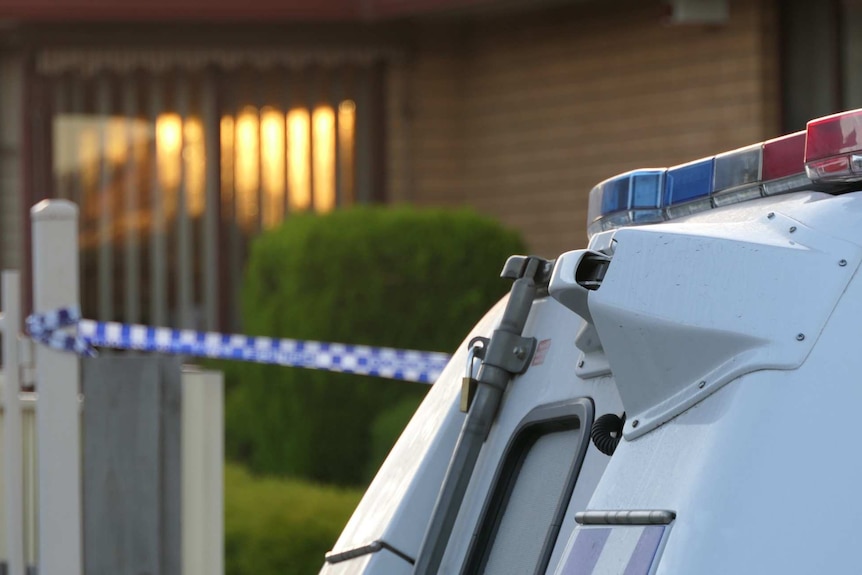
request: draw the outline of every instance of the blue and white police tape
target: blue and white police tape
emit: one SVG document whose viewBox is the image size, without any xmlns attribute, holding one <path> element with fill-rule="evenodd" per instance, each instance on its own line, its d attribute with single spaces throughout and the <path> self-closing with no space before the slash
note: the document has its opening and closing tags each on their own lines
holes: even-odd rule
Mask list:
<svg viewBox="0 0 862 575">
<path fill-rule="evenodd" d="M 94 347 L 169 353 L 190 356 L 236 360 L 357 374 L 424 383 L 433 383 L 448 363 L 450 356 L 444 353 L 310 341 L 226 334 L 97 321 L 82 319 L 78 308 L 64 308 L 47 313 L 31 315 L 26 321 L 27 333 L 36 341 L 55 349 L 92 357 L 96 355 Z M 69 333 L 62 328 L 77 326 L 77 334 Z"/>
</svg>

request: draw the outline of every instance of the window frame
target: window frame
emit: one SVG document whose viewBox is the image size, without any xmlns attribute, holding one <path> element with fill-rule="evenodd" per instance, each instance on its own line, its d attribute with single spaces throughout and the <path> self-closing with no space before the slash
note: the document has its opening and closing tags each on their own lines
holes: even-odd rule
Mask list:
<svg viewBox="0 0 862 575">
<path fill-rule="evenodd" d="M 95 48 L 76 36 L 59 49 L 55 41 L 36 42 L 28 49 L 23 67 L 22 88 L 29 96 L 22 124 L 21 166 L 25 256 L 31 252 L 29 207 L 44 198 L 59 198 L 61 189 L 56 182 L 53 155 L 55 118 L 72 113 L 102 115 L 94 99 L 102 78 L 110 85 L 109 115 L 127 116 L 123 81 L 132 78 L 139 85 L 135 110 L 148 121 L 152 119 L 150 83 L 154 77 L 168 83 L 160 92 L 163 102 L 161 113 L 178 113 L 176 78 L 192 86 L 181 118 L 214 113 L 206 128 L 215 135 L 214 148 L 205 152 L 215 170 L 206 174 L 206 239 L 192 229 L 181 233 L 190 241 L 194 266 L 182 267 L 195 273 L 207 261 L 206 254 L 224 254 L 216 261 L 215 278 L 191 279 L 191 305 L 172 304 L 184 292 L 169 274 L 178 272 L 181 267 L 164 265 L 165 287 L 145 302 L 143 294 L 119 297 L 118 281 L 127 279 L 123 270 L 112 263 L 122 252 L 123 244 L 111 244 L 106 250 L 108 289 L 95 291 L 85 313 L 105 319 L 222 331 L 238 330 L 235 266 L 244 259 L 245 243 L 230 234 L 234 221 L 233 204 L 226 210 L 221 177 L 220 116 L 238 113 L 247 104 L 260 110 L 269 102 L 287 112 L 288 107 L 306 108 L 311 115 L 316 107 L 330 105 L 335 112 L 338 131 L 338 105 L 348 99 L 355 102 L 350 173 L 352 180 L 351 204 L 387 203 L 385 164 L 386 138 L 385 121 L 386 101 L 385 85 L 391 54 L 374 51 L 359 58 L 345 49 L 324 49 L 316 42 L 289 47 L 276 40 L 251 48 L 229 40 L 213 45 L 211 31 L 203 31 L 197 48 L 176 47 L 177 53 L 214 59 L 202 70 L 188 67 L 181 58 L 168 70 L 144 68 L 129 70 L 110 59 L 101 63 L 97 74 L 76 68 Z M 271 73 L 269 65 L 246 64 L 242 68 L 220 64 L 224 54 L 245 56 L 256 51 L 289 59 L 278 65 L 288 70 L 288 75 L 275 77 L 275 92 L 260 92 L 253 82 L 244 87 L 236 80 L 246 74 Z M 105 48 L 146 58 L 151 47 L 147 26 L 135 26 L 105 44 Z M 344 205 L 345 193 L 336 134 L 335 206 Z M 50 55 L 69 50 L 74 57 L 72 63 L 60 62 L 68 68 L 52 69 Z M 70 81 L 83 85 L 81 102 L 68 101 Z M 22 282 L 26 284 L 31 276 L 30 256 L 23 259 Z M 139 279 L 152 273 L 152 266 L 142 259 L 136 265 L 142 269 Z M 137 244 L 151 246 L 149 233 L 137 234 Z M 322 64 L 315 57 L 322 52 L 336 59 Z M 98 281 L 98 272 L 82 275 L 82 281 Z M 63 92 L 65 107 L 58 108 L 58 90 Z M 23 304 L 27 310 L 33 305 L 25 291 Z M 148 289 L 152 282 L 142 279 L 140 286 Z M 263 185 L 258 188 L 258 203 L 263 195 Z M 141 33 L 139 43 L 128 39 Z M 158 314 L 153 300 L 160 301 Z M 276 93 L 278 101 L 266 99 Z M 186 37 L 177 29 L 176 38 Z M 203 104 L 202 92 L 209 94 Z"/>
<path fill-rule="evenodd" d="M 580 442 L 569 466 L 565 480 L 545 536 L 535 574 L 545 573 L 547 569 L 585 458 L 589 443 L 589 433 L 594 417 L 594 407 L 591 398 L 584 397 L 539 406 L 531 410 L 518 424 L 512 432 L 498 464 L 487 496 L 476 524 L 462 569 L 461 574 L 481 573 L 486 567 L 495 540 L 510 499 L 526 457 L 539 438 L 546 434 L 557 431 L 577 429 L 582 430 Z"/>
</svg>

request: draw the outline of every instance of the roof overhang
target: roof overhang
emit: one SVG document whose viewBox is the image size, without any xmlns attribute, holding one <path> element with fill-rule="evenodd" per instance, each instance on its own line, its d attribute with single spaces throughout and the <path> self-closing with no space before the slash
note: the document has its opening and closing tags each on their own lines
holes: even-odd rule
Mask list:
<svg viewBox="0 0 862 575">
<path fill-rule="evenodd" d="M 577 4 L 585 0 L 172 0 L 0 0 L 0 20 L 23 22 L 114 21 L 140 22 L 145 21 L 206 21 L 219 22 L 243 20 L 247 21 L 376 22 L 419 17 L 529 9 L 554 4 Z"/>
</svg>

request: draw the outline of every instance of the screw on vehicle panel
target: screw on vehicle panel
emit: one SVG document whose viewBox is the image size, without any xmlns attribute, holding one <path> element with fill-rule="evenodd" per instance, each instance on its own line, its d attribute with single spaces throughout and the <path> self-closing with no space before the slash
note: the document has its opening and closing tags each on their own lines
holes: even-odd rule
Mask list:
<svg viewBox="0 0 862 575">
<path fill-rule="evenodd" d="M 838 263 L 839 266 L 843 267 L 847 265 L 847 260 L 845 259 L 841 259 Z"/>
<path fill-rule="evenodd" d="M 524 359 L 526 356 L 526 350 L 523 346 L 518 346 L 514 348 L 512 352 L 515 357 L 519 359 Z"/>
<path fill-rule="evenodd" d="M 789 229 L 789 231 L 790 233 L 794 233 L 796 230 L 797 229 L 796 226 L 791 226 Z"/>
<path fill-rule="evenodd" d="M 578 368 L 582 368 L 584 365 L 584 360 L 579 360 L 577 366 Z"/>
<path fill-rule="evenodd" d="M 639 423 L 639 420 L 636 419 L 632 421 L 632 428 L 634 428 L 638 427 Z"/>
<path fill-rule="evenodd" d="M 705 387 L 706 383 L 706 381 L 700 381 L 698 385 L 699 389 L 703 389 Z"/>
<path fill-rule="evenodd" d="M 767 214 L 767 218 L 769 219 L 773 219 L 775 216 L 774 212 L 770 212 Z"/>
<path fill-rule="evenodd" d="M 797 334 L 796 338 L 798 341 L 802 341 L 805 339 L 805 335 L 802 333 L 798 333 L 800 334 Z"/>
</svg>

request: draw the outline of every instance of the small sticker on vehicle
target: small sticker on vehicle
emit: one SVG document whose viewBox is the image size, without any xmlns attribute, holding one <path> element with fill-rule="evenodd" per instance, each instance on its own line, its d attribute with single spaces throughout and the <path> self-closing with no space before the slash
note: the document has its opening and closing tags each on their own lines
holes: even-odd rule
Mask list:
<svg viewBox="0 0 862 575">
<path fill-rule="evenodd" d="M 666 528 L 666 525 L 650 525 L 646 526 L 579 527 L 565 563 L 558 575 L 645 575 L 649 573 Z"/>
<path fill-rule="evenodd" d="M 534 366 L 540 365 L 544 363 L 547 353 L 551 345 L 551 339 L 546 339 L 540 341 L 537 346 L 533 360 L 531 365 Z"/>
</svg>

